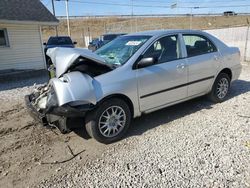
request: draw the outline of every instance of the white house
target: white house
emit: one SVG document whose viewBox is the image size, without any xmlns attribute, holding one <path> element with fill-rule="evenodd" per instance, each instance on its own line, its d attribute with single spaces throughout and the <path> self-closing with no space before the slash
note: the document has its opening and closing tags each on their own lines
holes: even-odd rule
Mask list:
<svg viewBox="0 0 250 188">
<path fill-rule="evenodd" d="M 5 70 L 11 70 L 44 69 L 46 65 L 42 43 L 41 32 L 41 26 L 46 25 L 57 25 L 59 21 L 55 18 L 39 0 L 0 0 L 0 71 Z"/>
</svg>

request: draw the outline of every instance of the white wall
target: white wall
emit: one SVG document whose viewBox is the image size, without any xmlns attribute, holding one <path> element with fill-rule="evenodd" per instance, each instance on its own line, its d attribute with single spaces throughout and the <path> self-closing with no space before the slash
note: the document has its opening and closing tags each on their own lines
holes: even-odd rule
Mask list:
<svg viewBox="0 0 250 188">
<path fill-rule="evenodd" d="M 43 48 L 41 44 L 40 29 L 39 25 L 28 25 L 6 24 L 0 24 L 0 28 L 6 28 L 7 30 L 9 41 L 9 47 L 0 47 L 0 70 L 11 69 L 45 69 L 45 63 L 43 55 Z"/>
<path fill-rule="evenodd" d="M 232 28 L 227 28 L 219 29 L 207 30 L 205 31 L 215 36 L 224 42 L 229 46 L 234 46 L 239 48 L 241 53 L 241 59 L 244 61 L 250 61 L 250 30 L 248 30 L 248 27 L 236 27 Z M 248 34 L 248 38 L 247 36 Z"/>
</svg>

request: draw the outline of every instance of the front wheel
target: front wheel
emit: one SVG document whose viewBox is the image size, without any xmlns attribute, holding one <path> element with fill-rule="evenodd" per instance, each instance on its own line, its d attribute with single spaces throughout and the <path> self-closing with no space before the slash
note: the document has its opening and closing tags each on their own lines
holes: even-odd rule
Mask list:
<svg viewBox="0 0 250 188">
<path fill-rule="evenodd" d="M 105 101 L 99 105 L 99 107 L 92 111 L 87 114 L 85 119 L 85 123 L 86 129 L 89 135 L 98 141 L 102 143 L 108 144 L 115 141 L 119 140 L 123 137 L 127 130 L 130 124 L 131 120 L 131 112 L 126 102 L 118 98 L 114 98 Z"/>
<path fill-rule="evenodd" d="M 224 73 L 220 73 L 217 77 L 214 83 L 211 91 L 208 95 L 211 101 L 218 103 L 219 102 L 223 102 L 226 98 L 227 97 L 230 86 L 230 79 L 228 75 L 229 74 Z"/>
</svg>

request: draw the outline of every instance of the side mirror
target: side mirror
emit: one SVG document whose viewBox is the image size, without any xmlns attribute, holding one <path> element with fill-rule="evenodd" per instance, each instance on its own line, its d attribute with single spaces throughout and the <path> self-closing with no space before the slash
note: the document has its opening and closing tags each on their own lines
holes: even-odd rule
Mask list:
<svg viewBox="0 0 250 188">
<path fill-rule="evenodd" d="M 76 40 L 75 42 L 74 40 L 73 44 L 77 44 Z"/>
<path fill-rule="evenodd" d="M 43 45 L 46 45 L 48 43 L 44 42 Z"/>
<path fill-rule="evenodd" d="M 137 67 L 138 68 L 142 68 L 150 66 L 154 64 L 155 64 L 156 60 L 155 62 L 155 58 L 151 57 L 146 57 L 148 58 L 143 58 L 138 62 Z"/>
</svg>

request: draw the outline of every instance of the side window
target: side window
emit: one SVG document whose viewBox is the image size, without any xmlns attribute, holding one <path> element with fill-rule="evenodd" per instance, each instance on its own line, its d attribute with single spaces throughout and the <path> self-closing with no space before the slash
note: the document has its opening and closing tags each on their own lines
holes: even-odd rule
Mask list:
<svg viewBox="0 0 250 188">
<path fill-rule="evenodd" d="M 187 52 L 188 57 L 190 57 L 200 55 L 217 51 L 216 47 L 211 43 L 211 41 L 204 37 L 199 35 L 185 35 L 184 33 L 183 37 L 185 44 Z"/>
<path fill-rule="evenodd" d="M 4 47 L 9 46 L 8 38 L 7 34 L 7 30 L 5 29 L 0 29 L 0 47 Z"/>
<path fill-rule="evenodd" d="M 180 56 L 180 54 L 178 44 L 178 36 L 176 35 L 173 36 L 167 36 L 160 39 L 154 42 L 147 50 L 144 54 L 143 56 L 146 57 L 153 57 L 158 60 L 157 61 L 158 63 L 162 63 L 175 60 L 179 58 Z"/>
</svg>

